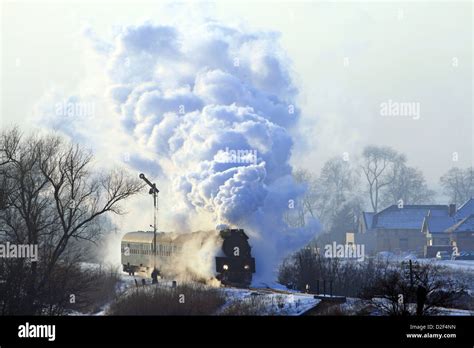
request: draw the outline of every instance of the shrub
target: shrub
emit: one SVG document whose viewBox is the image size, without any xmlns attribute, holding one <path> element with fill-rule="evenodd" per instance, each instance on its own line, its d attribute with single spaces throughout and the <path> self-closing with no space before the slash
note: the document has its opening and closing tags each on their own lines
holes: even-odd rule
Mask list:
<svg viewBox="0 0 474 348">
<path fill-rule="evenodd" d="M 116 301 L 110 306 L 107 314 L 112 315 L 210 315 L 215 314 L 220 307 L 225 303 L 225 297 L 219 289 L 215 288 L 211 288 L 201 284 L 183 284 L 174 288 L 164 287 L 156 285 L 133 289 L 127 294 Z"/>
<path fill-rule="evenodd" d="M 274 304 L 269 304 L 269 299 L 264 296 L 258 295 L 251 295 L 250 297 L 242 300 L 237 301 L 233 301 L 230 305 L 223 309 L 223 311 L 219 314 L 230 316 L 248 316 L 269 315 L 273 315 L 277 313 L 277 311 Z"/>
</svg>

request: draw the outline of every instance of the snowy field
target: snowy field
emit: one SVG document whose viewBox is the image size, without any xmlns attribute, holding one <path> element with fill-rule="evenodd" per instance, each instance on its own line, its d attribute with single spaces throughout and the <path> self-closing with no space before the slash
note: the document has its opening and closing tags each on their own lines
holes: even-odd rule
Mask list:
<svg viewBox="0 0 474 348">
<path fill-rule="evenodd" d="M 236 304 L 241 305 L 258 308 L 258 315 L 272 315 L 297 316 L 304 313 L 318 304 L 320 300 L 315 299 L 313 295 L 289 291 L 279 284 L 277 292 L 266 288 L 255 288 L 247 289 L 228 287 L 224 287 L 220 288 L 226 297 L 226 302 L 217 314 L 224 314 L 225 310 Z M 140 289 L 142 286 L 142 279 L 145 279 L 147 287 L 151 285 L 150 278 L 141 273 L 136 273 L 135 276 L 131 276 L 121 271 L 121 279 L 117 287 L 117 293 L 125 296 L 128 292 L 133 291 L 136 287 L 135 278 Z M 173 281 L 160 279 L 158 286 L 171 288 Z M 111 303 L 104 305 L 96 315 L 100 316 L 106 314 Z M 86 264 L 83 266 L 93 268 L 99 266 L 91 264 Z M 85 315 L 78 312 L 71 315 Z"/>
<path fill-rule="evenodd" d="M 424 263 L 432 263 L 435 265 L 439 265 L 457 269 L 462 270 L 466 270 L 474 272 L 474 260 L 446 260 L 426 259 L 417 259 L 417 261 Z"/>
<path fill-rule="evenodd" d="M 313 295 L 301 293 L 286 293 L 274 292 L 268 289 L 251 289 L 223 288 L 224 291 L 228 300 L 222 309 L 223 312 L 226 307 L 231 305 L 236 302 L 247 304 L 251 306 L 256 303 L 259 307 L 260 315 L 281 315 L 296 316 L 304 313 L 315 306 L 320 303 L 320 300 L 315 299 Z"/>
<path fill-rule="evenodd" d="M 376 257 L 380 260 L 394 262 L 399 262 L 411 260 L 415 262 L 426 263 L 454 268 L 462 270 L 472 270 L 474 273 L 474 260 L 441 260 L 433 258 L 417 258 L 416 254 L 407 253 L 403 253 L 399 255 L 389 252 L 379 252 Z"/>
<path fill-rule="evenodd" d="M 301 293 L 287 289 L 283 286 L 275 283 L 270 285 L 264 284 L 248 289 L 229 287 L 221 287 L 220 290 L 225 294 L 226 302 L 216 314 L 226 315 L 226 311 L 234 306 L 240 307 L 251 308 L 255 309 L 255 315 L 286 316 L 297 316 L 303 314 L 317 305 L 322 301 L 309 294 Z M 131 276 L 124 272 L 120 272 L 120 280 L 117 285 L 117 294 L 124 296 L 138 287 L 143 288 L 142 281 L 144 278 L 147 288 L 151 286 L 151 279 L 144 274 L 136 272 L 135 276 Z M 424 259 L 418 259 L 415 261 L 426 262 L 430 262 L 458 270 L 474 271 L 474 261 L 459 261 Z M 366 305 L 365 301 L 357 298 L 348 298 L 345 303 L 338 305 L 342 315 L 355 315 L 363 309 Z M 467 316 L 474 315 L 474 311 L 444 308 L 439 308 L 439 315 L 444 315 L 449 316 L 456 315 Z M 158 286 L 172 288 L 172 281 L 160 279 Z M 106 315 L 110 302 L 102 307 L 100 311 L 93 315 Z M 92 269 L 100 267 L 99 265 L 91 264 L 83 264 L 82 267 Z M 77 312 L 70 315 L 83 315 L 85 314 Z M 389 261 L 402 261 L 399 259 L 392 259 Z M 374 311 L 371 315 L 381 315 Z"/>
</svg>

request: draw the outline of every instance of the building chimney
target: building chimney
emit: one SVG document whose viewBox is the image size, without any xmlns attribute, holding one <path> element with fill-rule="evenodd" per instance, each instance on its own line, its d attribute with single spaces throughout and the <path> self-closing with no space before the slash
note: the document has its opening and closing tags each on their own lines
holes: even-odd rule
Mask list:
<svg viewBox="0 0 474 348">
<path fill-rule="evenodd" d="M 450 217 L 454 216 L 456 213 L 456 204 L 449 204 L 449 208 L 448 212 Z"/>
</svg>

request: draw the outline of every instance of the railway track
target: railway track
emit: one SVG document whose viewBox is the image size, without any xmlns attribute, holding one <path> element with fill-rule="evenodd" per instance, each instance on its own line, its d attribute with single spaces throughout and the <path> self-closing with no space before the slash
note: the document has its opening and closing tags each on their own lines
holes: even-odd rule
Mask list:
<svg viewBox="0 0 474 348">
<path fill-rule="evenodd" d="M 273 293 L 290 295 L 295 294 L 295 292 L 292 292 L 279 289 L 265 288 L 259 288 L 249 287 L 248 289 L 252 291 L 264 292 L 269 293 Z M 296 293 L 297 294 L 303 294 L 301 293 Z"/>
</svg>

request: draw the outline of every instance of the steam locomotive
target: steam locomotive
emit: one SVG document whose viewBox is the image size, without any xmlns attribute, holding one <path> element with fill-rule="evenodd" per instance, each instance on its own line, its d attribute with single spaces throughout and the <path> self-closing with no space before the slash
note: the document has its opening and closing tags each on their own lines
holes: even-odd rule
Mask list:
<svg viewBox="0 0 474 348">
<path fill-rule="evenodd" d="M 207 234 L 218 233 L 218 238 L 219 244 L 222 243 L 221 252 L 221 256 L 215 256 L 215 264 L 216 278 L 220 280 L 222 284 L 236 286 L 249 286 L 252 280 L 252 276 L 255 271 L 255 260 L 252 256 L 251 251 L 251 247 L 248 241 L 249 237 L 246 234 L 243 229 L 224 229 L 218 232 L 216 231 L 201 231 L 185 234 L 180 234 L 156 232 L 156 242 L 154 243 L 154 232 L 131 232 L 124 235 L 122 239 L 121 248 L 121 258 L 124 271 L 131 273 L 139 271 L 144 271 L 149 273 L 155 267 L 159 270 L 161 274 L 166 276 L 166 270 L 172 268 L 171 266 L 184 258 L 195 256 L 191 255 L 186 255 L 183 247 L 187 241 L 197 237 L 207 237 L 205 236 L 197 236 L 197 234 Z M 156 253 L 153 249 L 154 244 L 156 245 Z"/>
</svg>

